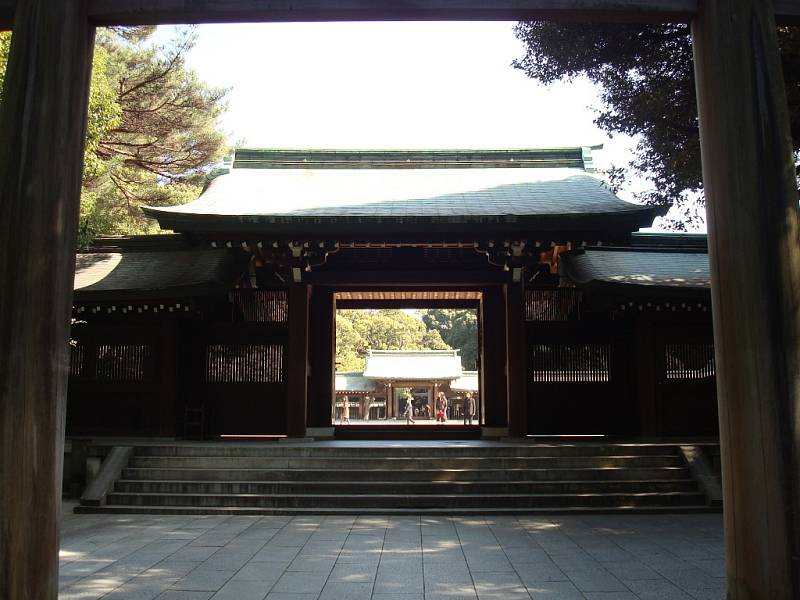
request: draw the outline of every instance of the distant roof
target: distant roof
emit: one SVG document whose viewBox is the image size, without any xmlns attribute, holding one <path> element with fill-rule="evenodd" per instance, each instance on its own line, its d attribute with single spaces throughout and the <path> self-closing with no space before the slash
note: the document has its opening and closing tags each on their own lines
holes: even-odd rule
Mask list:
<svg viewBox="0 0 800 600">
<path fill-rule="evenodd" d="M 74 287 L 76 298 L 83 300 L 100 299 L 107 296 L 118 297 L 125 293 L 142 297 L 189 294 L 195 295 L 229 289 L 244 272 L 245 263 L 240 253 L 229 250 L 183 250 L 120 252 L 98 252 L 77 254 Z"/>
<path fill-rule="evenodd" d="M 317 233 L 336 231 L 374 232 L 377 224 L 383 232 L 435 231 L 448 232 L 463 231 L 465 225 L 490 225 L 499 231 L 602 230 L 633 230 L 649 225 L 661 209 L 632 204 L 615 197 L 600 180 L 586 173 L 591 169 L 591 153 L 589 147 L 539 150 L 399 150 L 367 151 L 238 149 L 231 165 L 220 171 L 197 200 L 181 206 L 143 208 L 147 216 L 157 218 L 162 228 L 180 231 L 208 232 Z"/>
<path fill-rule="evenodd" d="M 364 393 L 375 392 L 375 381 L 365 378 L 361 372 L 335 372 L 335 392 L 341 392 Z"/>
<path fill-rule="evenodd" d="M 363 376 L 372 380 L 441 381 L 458 379 L 462 374 L 461 358 L 458 350 L 416 350 L 412 351 L 396 350 L 369 350 L 366 359 L 366 366 Z"/>
<path fill-rule="evenodd" d="M 592 248 L 570 252 L 560 255 L 560 268 L 562 273 L 579 284 L 614 284 L 660 288 L 680 288 L 702 290 L 710 289 L 710 271 L 707 252 L 690 252 L 666 248 L 647 250 L 632 248 Z"/>
<path fill-rule="evenodd" d="M 478 392 L 479 388 L 479 379 L 477 371 L 464 371 L 461 377 L 451 382 L 449 388 L 455 392 Z"/>
</svg>

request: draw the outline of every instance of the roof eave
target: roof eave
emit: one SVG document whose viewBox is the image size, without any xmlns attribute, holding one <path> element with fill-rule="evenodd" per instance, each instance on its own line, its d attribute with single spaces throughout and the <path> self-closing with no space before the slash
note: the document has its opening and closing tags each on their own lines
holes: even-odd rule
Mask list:
<svg viewBox="0 0 800 600">
<path fill-rule="evenodd" d="M 157 220 L 162 229 L 204 235 L 244 233 L 263 235 L 365 235 L 374 236 L 378 230 L 383 236 L 414 233 L 471 233 L 490 224 L 497 233 L 622 231 L 631 232 L 651 226 L 661 207 L 644 207 L 618 212 L 596 213 L 531 215 L 503 215 L 371 216 L 308 216 L 226 215 L 190 214 L 149 207 L 142 207 L 146 216 Z"/>
</svg>

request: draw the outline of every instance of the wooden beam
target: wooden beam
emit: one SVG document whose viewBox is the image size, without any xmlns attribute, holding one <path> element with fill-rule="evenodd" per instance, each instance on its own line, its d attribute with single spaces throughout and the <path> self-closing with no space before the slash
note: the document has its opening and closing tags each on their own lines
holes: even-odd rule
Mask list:
<svg viewBox="0 0 800 600">
<path fill-rule="evenodd" d="M 4 349 L 0 367 L 0 598 L 11 600 L 29 599 L 56 600 L 58 587 L 59 522 L 68 362 L 68 343 L 84 141 L 93 38 L 82 1 L 27 0 L 16 14 L 0 115 L 0 347 Z"/>
<path fill-rule="evenodd" d="M 304 0 L 276 2 L 269 0 L 222 0 L 218 2 L 200 2 L 196 0 L 89 0 L 89 15 L 94 24 L 103 26 L 141 24 L 254 22 L 370 21 L 466 20 L 470 21 L 547 19 L 589 21 L 665 22 L 688 21 L 697 11 L 697 0 L 495 0 L 488 2 L 477 0 L 442 0 L 401 2 L 360 0 Z M 780 22 L 800 23 L 800 4 L 794 0 L 775 0 L 775 13 Z M 0 28 L 11 28 L 16 0 L 0 0 Z"/>
<path fill-rule="evenodd" d="M 92 0 L 90 6 L 91 15 L 98 25 L 125 24 L 250 22 L 283 21 L 339 21 L 446 20 L 510 20 L 544 18 L 590 17 L 597 19 L 662 20 L 687 20 L 694 11 L 696 2 L 692 0 L 496 0 L 489 2 L 478 0 L 413 0 L 402 2 L 366 0 L 296 0 L 292 1 L 256 0 L 231 0 L 215 2 L 199 2 L 195 0 L 173 0 L 158 2 L 139 0 Z"/>
<path fill-rule="evenodd" d="M 800 351 L 800 232 L 789 117 L 771 3 L 760 0 L 706 0 L 692 25 L 698 95 L 704 186 L 706 192 L 712 284 L 712 296 L 723 471 L 725 536 L 729 600 L 756 598 L 787 600 L 800 597 Z M 744 246 L 755 251 L 742 252 Z"/>
<path fill-rule="evenodd" d="M 441 289 L 474 288 L 478 286 L 498 284 L 511 280 L 510 273 L 499 270 L 493 271 L 397 271 L 388 270 L 380 271 L 348 271 L 344 272 L 328 271 L 313 271 L 303 275 L 304 281 L 321 285 L 328 285 L 343 290 L 353 286 L 363 289 L 411 288 L 424 289 Z"/>
</svg>

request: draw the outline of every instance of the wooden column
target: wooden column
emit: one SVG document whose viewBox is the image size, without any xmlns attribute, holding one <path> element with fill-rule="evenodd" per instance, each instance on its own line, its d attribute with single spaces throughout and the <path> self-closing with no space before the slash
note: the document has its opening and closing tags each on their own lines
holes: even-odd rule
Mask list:
<svg viewBox="0 0 800 600">
<path fill-rule="evenodd" d="M 309 361 L 311 365 L 311 375 L 309 383 L 309 411 L 307 423 L 309 427 L 330 427 L 332 423 L 331 416 L 335 385 L 334 361 L 335 357 L 335 333 L 334 298 L 332 289 L 314 286 L 311 300 L 311 329 L 314 342 L 313 349 L 309 349 Z"/>
<path fill-rule="evenodd" d="M 287 393 L 288 397 L 287 418 L 287 436 L 292 437 L 305 437 L 306 429 L 309 367 L 308 363 L 309 349 L 309 311 L 310 285 L 301 283 L 292 283 L 289 288 L 288 299 L 289 318 L 288 323 L 288 344 Z"/>
<path fill-rule="evenodd" d="M 174 437 L 178 435 L 176 425 L 179 420 L 177 405 L 178 386 L 177 325 L 172 321 L 163 324 L 160 330 L 158 374 L 159 386 L 159 436 Z"/>
<path fill-rule="evenodd" d="M 627 354 L 626 359 L 631 361 L 635 366 L 632 374 L 635 405 L 638 413 L 639 423 L 639 434 L 648 437 L 655 437 L 657 433 L 657 377 L 658 371 L 656 363 L 659 358 L 656 353 L 662 346 L 656 343 L 656 328 L 652 319 L 648 316 L 639 314 L 634 317 L 632 346 L 627 349 L 634 354 Z M 660 360 L 663 367 L 664 360 L 663 352 Z"/>
<path fill-rule="evenodd" d="M 506 363 L 505 308 L 502 289 L 499 285 L 483 289 L 481 305 L 481 334 L 480 389 L 484 415 L 484 425 L 488 428 L 504 428 L 508 426 L 507 384 L 505 369 Z"/>
<path fill-rule="evenodd" d="M 505 301 L 506 333 L 507 388 L 509 435 L 513 437 L 522 437 L 528 434 L 528 403 L 527 392 L 525 323 L 523 289 L 523 283 L 507 283 L 504 287 Z"/>
<path fill-rule="evenodd" d="M 85 3 L 79 0 L 29 0 L 17 4 L 0 121 L 0 348 L 4 348 L 0 368 L 0 596 L 6 600 L 55 600 L 57 596 L 59 525 L 70 318 L 83 153 L 93 38 L 85 13 Z"/>
<path fill-rule="evenodd" d="M 798 224 L 798 195 L 795 181 L 788 111 L 770 0 L 703 0 L 692 26 L 701 132 L 704 185 L 707 203 L 724 493 L 725 536 L 729 600 L 759 598 L 785 600 L 800 598 L 800 357 L 800 242 Z"/>
</svg>

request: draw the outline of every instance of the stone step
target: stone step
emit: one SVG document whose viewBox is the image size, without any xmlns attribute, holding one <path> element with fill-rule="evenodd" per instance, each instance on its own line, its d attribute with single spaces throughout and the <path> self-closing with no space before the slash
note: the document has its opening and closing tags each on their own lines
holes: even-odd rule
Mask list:
<svg viewBox="0 0 800 600">
<path fill-rule="evenodd" d="M 537 457 L 635 455 L 677 455 L 677 447 L 654 444 L 530 444 L 485 445 L 467 444 L 391 446 L 375 445 L 360 445 L 356 446 L 338 445 L 305 446 L 273 443 L 266 444 L 261 443 L 249 445 L 209 444 L 187 445 L 160 445 L 140 446 L 136 448 L 136 456 L 215 457 L 370 457 L 377 453 L 385 457 L 419 457 L 424 458 L 447 457 Z"/>
<path fill-rule="evenodd" d="M 118 480 L 113 491 L 120 493 L 195 494 L 256 494 L 260 495 L 285 494 L 482 494 L 546 494 L 672 492 L 697 492 L 697 483 L 690 479 L 675 480 L 569 481 L 547 482 L 513 481 L 467 481 L 459 482 L 443 480 L 422 482 L 386 481 L 337 481 L 333 482 L 315 481 L 178 481 Z"/>
<path fill-rule="evenodd" d="M 140 505 L 136 506 L 112 505 L 75 507 L 74 512 L 80 514 L 138 514 L 161 515 L 193 515 L 197 516 L 214 515 L 225 516 L 304 515 L 325 516 L 348 515 L 375 516 L 515 516 L 525 515 L 538 516 L 573 514 L 578 515 L 605 514 L 662 514 L 719 512 L 719 508 L 712 507 L 704 502 L 696 505 L 666 506 L 565 507 L 553 508 L 519 507 L 443 508 L 335 508 L 323 507 L 301 508 L 227 507 L 155 506 Z"/>
<path fill-rule="evenodd" d="M 700 493 L 671 492 L 659 493 L 609 494 L 426 494 L 384 494 L 337 494 L 333 495 L 317 494 L 281 494 L 269 495 L 247 494 L 160 494 L 148 493 L 126 494 L 113 492 L 108 495 L 107 501 L 108 505 L 159 506 L 223 507 L 306 508 L 321 507 L 390 509 L 395 508 L 475 508 L 500 506 L 506 508 L 610 507 L 669 506 L 696 505 L 704 503 L 706 498 Z"/>
<path fill-rule="evenodd" d="M 125 468 L 121 477 L 131 480 L 184 480 L 207 481 L 338 481 L 345 479 L 352 481 L 418 481 L 422 482 L 444 479 L 451 481 L 491 481 L 628 480 L 676 480 L 689 478 L 688 469 L 684 466 L 671 467 L 645 468 L 634 467 L 596 468 L 476 469 L 419 469 L 415 470 L 349 469 L 345 472 L 337 470 L 319 469 L 245 469 L 173 468 Z"/>
<path fill-rule="evenodd" d="M 396 470 L 493 468 L 498 469 L 521 468 L 599 468 L 622 467 L 656 467 L 683 466 L 683 459 L 679 456 L 664 455 L 638 456 L 623 455 L 603 456 L 523 457 L 414 457 L 410 458 L 373 456 L 355 458 L 325 457 L 203 457 L 135 456 L 129 466 L 142 468 L 195 467 L 224 469 L 245 468 L 280 469 L 327 469 L 344 470 L 363 468 Z"/>
</svg>

